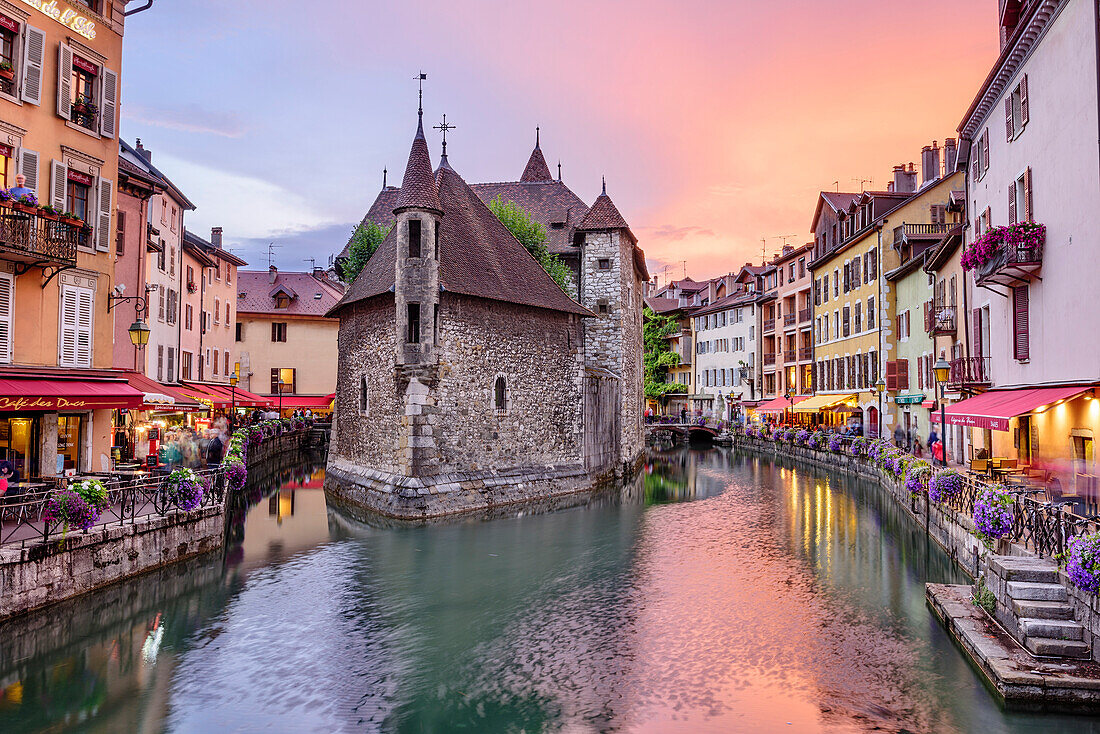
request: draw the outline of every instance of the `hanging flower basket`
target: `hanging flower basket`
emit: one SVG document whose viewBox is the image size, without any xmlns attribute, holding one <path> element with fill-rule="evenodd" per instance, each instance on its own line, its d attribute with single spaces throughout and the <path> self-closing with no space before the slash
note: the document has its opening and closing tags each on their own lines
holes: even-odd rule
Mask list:
<svg viewBox="0 0 1100 734">
<path fill-rule="evenodd" d="M 981 270 L 1000 257 L 1006 256 L 1012 261 L 1022 261 L 1037 260 L 1045 243 L 1046 230 L 1045 225 L 1029 222 L 1020 222 L 1007 226 L 994 227 L 977 239 L 963 252 L 960 261 L 965 270 Z"/>
<path fill-rule="evenodd" d="M 201 505 L 206 488 L 205 484 L 199 476 L 191 469 L 184 468 L 173 471 L 166 480 L 164 486 L 165 495 L 169 502 L 184 512 L 189 512 L 197 508 Z"/>
<path fill-rule="evenodd" d="M 1072 583 L 1082 590 L 1096 595 L 1100 589 L 1100 534 L 1091 534 L 1072 537 L 1068 542 L 1064 558 L 1066 562 L 1066 572 Z"/>
<path fill-rule="evenodd" d="M 984 490 L 974 503 L 973 518 L 979 537 L 987 547 L 992 547 L 992 541 L 1004 538 L 1011 532 L 1014 520 L 1012 496 L 1004 489 L 991 487 Z"/>
</svg>

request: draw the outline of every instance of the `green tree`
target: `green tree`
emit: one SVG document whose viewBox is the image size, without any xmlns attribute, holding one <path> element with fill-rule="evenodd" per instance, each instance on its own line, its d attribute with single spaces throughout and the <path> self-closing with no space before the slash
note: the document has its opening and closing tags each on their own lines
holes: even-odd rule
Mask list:
<svg viewBox="0 0 1100 734">
<path fill-rule="evenodd" d="M 341 277 L 344 282 L 349 283 L 353 282 L 379 246 L 393 226 L 380 226 L 372 221 L 355 227 L 352 232 L 349 250 L 349 255 L 341 270 Z"/>
<path fill-rule="evenodd" d="M 568 293 L 571 287 L 571 271 L 561 258 L 549 252 L 546 242 L 548 238 L 545 228 L 525 210 L 511 201 L 504 202 L 498 194 L 489 204 L 489 208 L 505 226 L 539 263 L 542 267 L 561 288 Z"/>
<path fill-rule="evenodd" d="M 662 316 L 655 314 L 647 305 L 643 312 L 643 342 L 644 346 L 643 359 L 645 395 L 650 398 L 656 398 L 669 393 L 682 393 L 686 391 L 685 386 L 679 383 L 667 383 L 668 370 L 680 364 L 679 356 L 671 350 L 667 337 L 680 329 L 677 319 L 670 316 Z"/>
</svg>

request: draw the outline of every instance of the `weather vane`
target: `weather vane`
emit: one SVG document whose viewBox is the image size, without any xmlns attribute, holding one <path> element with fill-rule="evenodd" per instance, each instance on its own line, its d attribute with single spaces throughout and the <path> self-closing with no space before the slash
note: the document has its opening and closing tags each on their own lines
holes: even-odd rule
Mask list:
<svg viewBox="0 0 1100 734">
<path fill-rule="evenodd" d="M 446 120 L 446 115 L 444 112 L 441 123 L 433 128 L 442 131 L 442 152 L 443 156 L 447 156 L 446 149 L 447 143 L 446 139 L 447 131 L 456 129 L 456 126 L 448 124 Z"/>
<path fill-rule="evenodd" d="M 427 79 L 427 74 L 423 72 L 419 72 L 418 77 L 418 113 L 422 115 L 423 111 L 422 106 L 422 99 L 423 87 L 422 82 Z"/>
</svg>

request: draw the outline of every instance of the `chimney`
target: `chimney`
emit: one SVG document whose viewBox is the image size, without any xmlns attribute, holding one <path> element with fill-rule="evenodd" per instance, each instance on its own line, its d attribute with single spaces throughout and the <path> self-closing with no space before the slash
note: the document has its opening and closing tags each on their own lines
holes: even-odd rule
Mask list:
<svg viewBox="0 0 1100 734">
<path fill-rule="evenodd" d="M 140 138 L 139 137 L 136 141 L 135 149 L 147 162 L 151 163 L 152 154 L 151 151 L 144 148 Z"/>
<path fill-rule="evenodd" d="M 944 148 L 944 167 L 945 175 L 949 175 L 954 172 L 957 162 L 957 146 L 955 138 L 946 138 Z"/>
<path fill-rule="evenodd" d="M 940 150 L 935 140 L 931 146 L 926 146 L 922 148 L 922 186 L 934 181 L 940 177 Z"/>
<path fill-rule="evenodd" d="M 222 249 L 222 240 L 223 228 L 219 226 L 211 228 L 211 242 L 213 246 L 219 249 Z"/>
<path fill-rule="evenodd" d="M 900 193 L 913 193 L 916 189 L 916 174 L 914 166 L 910 162 L 908 170 L 904 165 L 893 166 L 894 183 L 892 191 Z"/>
<path fill-rule="evenodd" d="M 276 281 L 278 271 L 276 266 L 272 265 L 269 268 L 269 283 L 274 284 Z"/>
</svg>

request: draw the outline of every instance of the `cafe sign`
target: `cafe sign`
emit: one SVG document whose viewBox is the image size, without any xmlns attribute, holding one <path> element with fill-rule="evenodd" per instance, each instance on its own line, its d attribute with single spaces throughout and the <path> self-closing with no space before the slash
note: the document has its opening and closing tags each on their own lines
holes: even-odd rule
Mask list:
<svg viewBox="0 0 1100 734">
<path fill-rule="evenodd" d="M 0 396 L 0 411 L 48 410 L 69 409 L 81 409 L 112 408 L 117 407 L 119 402 L 118 398 L 112 398 L 100 401 L 79 397 L 40 397 Z"/>
<path fill-rule="evenodd" d="M 82 16 L 73 9 L 59 7 L 57 0 L 22 0 L 28 5 L 86 38 L 91 40 L 96 38 L 96 30 L 95 23 Z"/>
</svg>

